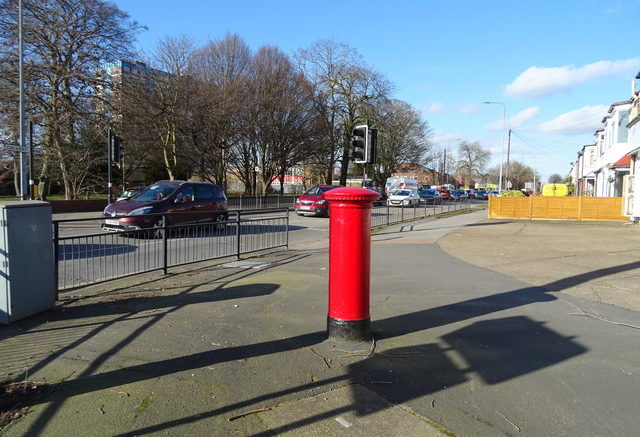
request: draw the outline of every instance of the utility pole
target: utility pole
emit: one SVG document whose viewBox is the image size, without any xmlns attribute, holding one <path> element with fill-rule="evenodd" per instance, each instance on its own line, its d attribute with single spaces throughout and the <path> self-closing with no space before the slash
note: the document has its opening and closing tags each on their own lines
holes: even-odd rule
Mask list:
<svg viewBox="0 0 640 437">
<path fill-rule="evenodd" d="M 510 155 L 510 147 L 511 133 L 511 129 L 509 129 L 508 134 L 508 145 L 507 156 L 505 174 L 505 185 L 508 184 L 509 179 L 509 175 Z"/>
<path fill-rule="evenodd" d="M 448 184 L 447 162 L 447 150 L 445 147 L 444 152 L 443 169 L 444 174 L 445 184 Z"/>
<path fill-rule="evenodd" d="M 537 164 L 536 154 L 535 156 L 534 154 L 534 159 L 533 178 L 533 194 L 536 195 L 537 193 L 536 176 L 536 172 L 535 168 Z"/>
<path fill-rule="evenodd" d="M 29 199 L 32 200 L 35 198 L 34 187 L 34 179 L 33 172 L 34 166 L 33 161 L 34 157 L 33 146 L 33 124 L 32 120 L 29 120 L 29 173 L 28 171 L 29 177 Z"/>
<path fill-rule="evenodd" d="M 124 147 L 123 149 L 121 145 L 120 154 L 120 155 L 122 170 L 122 192 L 124 193 L 126 190 L 126 179 L 125 162 L 125 158 Z"/>
<path fill-rule="evenodd" d="M 22 200 L 26 200 L 28 196 L 27 195 L 27 155 L 26 147 L 25 102 L 24 82 L 23 73 L 23 59 L 24 55 L 23 42 L 23 15 L 22 0 L 19 0 L 18 4 L 19 12 L 18 22 L 19 40 L 19 113 L 20 135 L 20 195 Z"/>
</svg>

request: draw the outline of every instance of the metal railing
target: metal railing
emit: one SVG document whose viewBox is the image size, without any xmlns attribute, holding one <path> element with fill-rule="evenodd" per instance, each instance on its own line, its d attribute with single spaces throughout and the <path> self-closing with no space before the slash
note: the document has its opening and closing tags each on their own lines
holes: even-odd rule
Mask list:
<svg viewBox="0 0 640 437">
<path fill-rule="evenodd" d="M 167 216 L 163 214 L 161 224 L 153 228 L 106 233 L 102 231 L 72 235 L 88 228 L 96 228 L 103 218 L 93 218 L 53 220 L 53 236 L 56 282 L 58 290 L 70 289 L 142 273 L 161 270 L 166 274 L 170 267 L 233 256 L 239 257 L 244 254 L 288 245 L 289 209 L 272 209 L 270 210 L 230 211 L 227 222 L 206 222 L 172 225 L 168 224 Z"/>
<path fill-rule="evenodd" d="M 424 204 L 396 206 L 390 206 L 383 203 L 378 205 L 374 204 L 372 208 L 371 223 L 372 228 L 391 225 L 391 224 L 414 220 L 430 216 L 463 210 L 469 208 L 470 203 L 468 198 L 463 198 L 459 200 L 445 200 L 437 204 Z"/>
<path fill-rule="evenodd" d="M 297 196 L 293 195 L 294 196 L 228 196 L 227 203 L 230 209 L 248 210 L 253 209 L 278 208 L 293 208 L 295 204 L 295 200 Z"/>
</svg>

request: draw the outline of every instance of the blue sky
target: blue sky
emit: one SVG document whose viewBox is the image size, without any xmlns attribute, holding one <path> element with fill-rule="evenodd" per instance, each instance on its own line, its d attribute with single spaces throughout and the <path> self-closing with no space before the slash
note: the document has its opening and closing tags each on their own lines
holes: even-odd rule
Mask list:
<svg viewBox="0 0 640 437">
<path fill-rule="evenodd" d="M 334 39 L 356 48 L 368 63 L 395 84 L 394 96 L 410 103 L 422 110 L 432 129 L 434 146 L 454 150 L 458 139 L 478 141 L 492 152 L 492 165 L 499 165 L 502 146 L 502 105 L 483 105 L 482 101 L 500 101 L 506 105 L 508 127 L 513 128 L 511 158 L 536 168 L 545 181 L 551 173 L 567 174 L 581 146 L 593 142 L 593 133 L 611 103 L 629 99 L 631 81 L 640 70 L 640 53 L 637 42 L 637 23 L 640 16 L 640 0 L 466 1 L 373 0 L 369 1 L 217 0 L 114 0 L 115 4 L 149 29 L 138 36 L 139 49 L 151 51 L 158 40 L 166 36 L 191 35 L 197 43 L 219 38 L 230 32 L 238 33 L 254 51 L 262 45 L 276 45 L 289 54 L 323 39 Z"/>
</svg>

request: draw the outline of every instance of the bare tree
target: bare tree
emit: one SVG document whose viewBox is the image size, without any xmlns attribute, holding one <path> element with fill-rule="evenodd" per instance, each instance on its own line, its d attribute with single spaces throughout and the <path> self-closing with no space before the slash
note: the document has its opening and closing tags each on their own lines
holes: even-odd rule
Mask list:
<svg viewBox="0 0 640 437">
<path fill-rule="evenodd" d="M 327 183 L 331 183 L 333 171 L 338 162 L 340 166 L 340 182 L 345 185 L 350 161 L 352 129 L 359 123 L 366 120 L 367 113 L 372 113 L 370 106 L 387 97 L 391 89 L 390 83 L 374 70 L 367 66 L 359 53 L 347 45 L 324 39 L 308 49 L 299 50 L 296 56 L 299 67 L 310 82 L 314 84 L 317 102 L 321 102 L 326 120 L 324 124 L 326 131 L 324 138 L 327 142 L 322 144 L 325 148 L 325 166 L 327 174 Z"/>
<path fill-rule="evenodd" d="M 253 146 L 252 153 L 258 167 L 262 190 L 265 195 L 277 175 L 280 179 L 280 191 L 283 192 L 284 177 L 287 170 L 302 159 L 303 148 L 307 140 L 306 127 L 313 126 L 317 117 L 311 86 L 300 73 L 296 72 L 287 56 L 276 48 L 267 46 L 259 49 L 252 62 L 251 101 L 248 124 L 248 142 Z M 307 143 L 307 147 L 313 146 Z"/>
<path fill-rule="evenodd" d="M 458 146 L 457 157 L 456 175 L 462 178 L 464 185 L 471 186 L 475 179 L 481 179 L 491 155 L 489 150 L 483 148 L 479 142 L 475 142 L 461 141 Z"/>
<path fill-rule="evenodd" d="M 548 181 L 551 184 L 561 183 L 563 179 L 563 178 L 560 174 L 554 173 L 549 176 Z"/>
<path fill-rule="evenodd" d="M 78 194 L 78 186 L 71 180 L 77 166 L 85 166 L 72 151 L 85 147 L 81 140 L 79 132 L 85 123 L 101 126 L 106 122 L 97 110 L 100 97 L 99 89 L 104 89 L 105 85 L 100 75 L 96 75 L 104 63 L 128 56 L 134 35 L 141 27 L 113 4 L 102 0 L 23 0 L 23 31 L 24 35 L 28 98 L 31 110 L 29 116 L 40 120 L 43 131 L 44 160 L 40 176 L 40 192 L 46 193 L 52 165 L 58 164 L 65 187 L 65 198 L 75 198 Z M 17 84 L 17 0 L 2 0 L 0 4 L 0 54 L 3 78 L 12 77 L 7 82 L 13 86 Z"/>
<path fill-rule="evenodd" d="M 189 148 L 181 130 L 188 117 L 189 100 L 193 95 L 192 81 L 187 75 L 187 70 L 194 50 L 192 42 L 188 37 L 170 38 L 160 40 L 156 50 L 154 66 L 159 71 L 153 74 L 152 86 L 148 87 L 148 114 L 153 131 L 157 137 L 157 144 L 160 149 L 164 165 L 170 180 L 176 179 L 179 172 L 185 172 L 188 165 Z"/>
<path fill-rule="evenodd" d="M 222 40 L 209 42 L 195 52 L 190 68 L 190 73 L 194 78 L 197 91 L 191 100 L 192 114 L 190 120 L 190 135 L 196 157 L 196 168 L 201 177 L 226 187 L 227 183 L 226 178 L 228 163 L 234 160 L 231 154 L 244 136 L 246 129 L 244 112 L 247 108 L 247 86 L 251 53 L 245 42 L 237 34 L 228 34 Z"/>
<path fill-rule="evenodd" d="M 518 161 L 512 160 L 509 166 L 509 172 L 507 184 L 511 181 L 511 189 L 519 190 L 525 187 L 525 182 L 533 182 L 533 178 L 534 172 L 532 168 Z"/>
</svg>

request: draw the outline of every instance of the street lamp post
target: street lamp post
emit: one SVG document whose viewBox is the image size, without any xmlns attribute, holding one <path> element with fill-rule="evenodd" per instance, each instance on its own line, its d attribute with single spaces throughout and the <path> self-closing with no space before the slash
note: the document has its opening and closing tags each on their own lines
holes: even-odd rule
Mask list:
<svg viewBox="0 0 640 437">
<path fill-rule="evenodd" d="M 24 52 L 23 43 L 23 15 L 22 0 L 19 0 L 18 5 L 19 13 L 18 17 L 19 61 L 19 105 L 20 155 L 20 196 L 23 201 L 29 197 L 27 192 L 28 188 L 27 171 L 26 134 L 25 98 L 24 80 L 23 73 L 24 66 L 23 65 Z M 32 180 L 33 175 L 29 175 Z"/>
<path fill-rule="evenodd" d="M 502 140 L 501 155 L 501 159 L 499 177 L 498 192 L 501 193 L 502 189 L 503 171 L 504 149 L 505 138 L 506 130 L 506 105 L 502 102 L 497 102 L 485 101 L 484 104 L 498 104 L 503 106 L 503 133 Z"/>
</svg>

